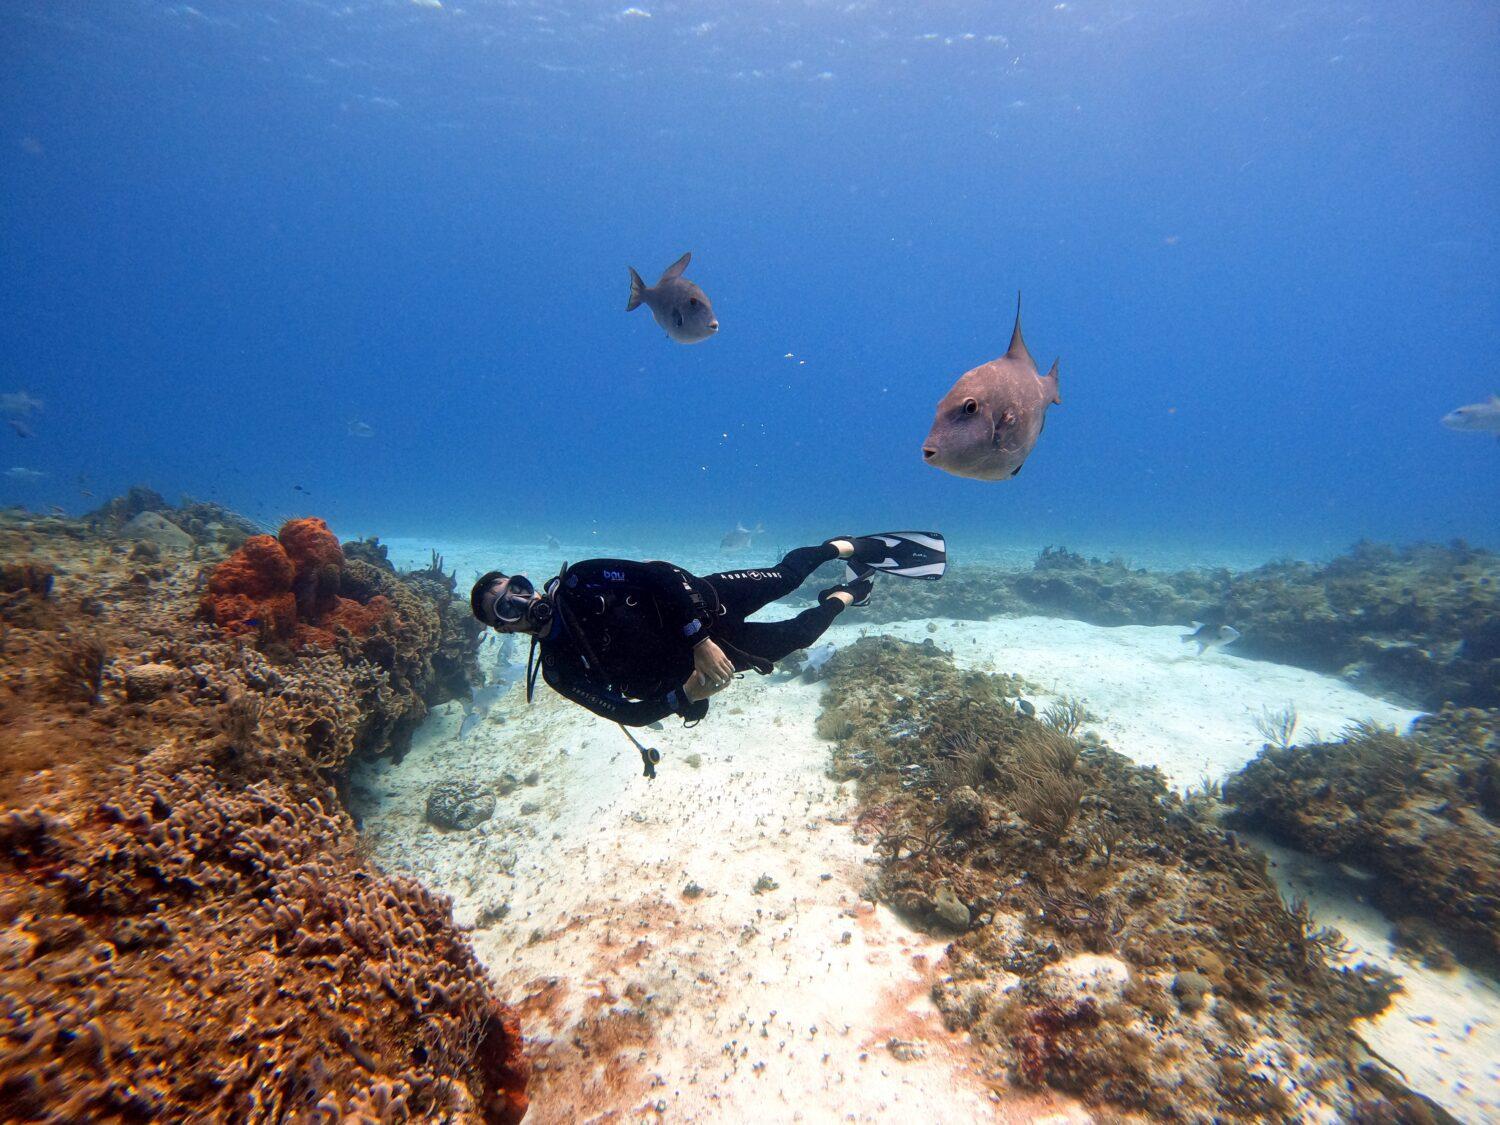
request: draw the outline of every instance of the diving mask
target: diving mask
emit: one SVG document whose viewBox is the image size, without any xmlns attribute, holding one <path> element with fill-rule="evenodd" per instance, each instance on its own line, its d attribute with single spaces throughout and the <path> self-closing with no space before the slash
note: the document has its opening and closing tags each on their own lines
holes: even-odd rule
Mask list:
<svg viewBox="0 0 1500 1125">
<path fill-rule="evenodd" d="M 535 587 L 523 574 L 499 578 L 484 602 L 486 609 L 485 620 L 491 627 L 514 626 L 527 618 L 535 596 Z"/>
</svg>

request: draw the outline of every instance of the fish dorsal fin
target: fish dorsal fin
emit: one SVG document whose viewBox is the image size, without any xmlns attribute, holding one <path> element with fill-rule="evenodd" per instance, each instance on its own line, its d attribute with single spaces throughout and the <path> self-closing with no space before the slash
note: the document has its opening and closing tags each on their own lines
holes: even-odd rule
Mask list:
<svg viewBox="0 0 1500 1125">
<path fill-rule="evenodd" d="M 1021 321 L 1021 295 L 1018 290 L 1016 317 L 1010 344 L 1005 358 L 1015 360 L 1023 360 L 1036 366 L 1022 338 Z"/>
<path fill-rule="evenodd" d="M 1054 404 L 1061 405 L 1059 386 L 1059 371 L 1060 357 L 1055 360 L 1047 374 L 1043 379 L 1044 384 L 1050 383 L 1051 396 L 1049 401 Z"/>
<path fill-rule="evenodd" d="M 679 277 L 683 274 L 691 259 L 691 252 L 686 252 L 679 259 L 665 270 L 658 284 L 661 284 Z"/>
</svg>

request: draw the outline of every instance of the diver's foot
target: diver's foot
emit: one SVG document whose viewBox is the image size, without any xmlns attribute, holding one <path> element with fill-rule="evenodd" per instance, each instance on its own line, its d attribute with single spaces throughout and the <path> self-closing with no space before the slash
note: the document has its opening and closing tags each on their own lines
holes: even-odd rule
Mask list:
<svg viewBox="0 0 1500 1125">
<path fill-rule="evenodd" d="M 909 578 L 939 579 L 946 570 L 946 542 L 940 533 L 903 531 L 851 537 L 842 541 L 851 544 L 852 553 L 845 561 L 850 575 L 863 577 L 877 571 Z"/>
<path fill-rule="evenodd" d="M 850 538 L 837 538 L 826 541 L 827 544 L 835 548 L 838 553 L 838 559 L 848 559 L 854 554 L 855 548 L 854 544 Z"/>
<path fill-rule="evenodd" d="M 819 597 L 820 602 L 834 597 L 846 606 L 862 607 L 870 604 L 874 585 L 872 577 L 867 576 L 848 583 L 836 585 L 820 592 Z"/>
</svg>

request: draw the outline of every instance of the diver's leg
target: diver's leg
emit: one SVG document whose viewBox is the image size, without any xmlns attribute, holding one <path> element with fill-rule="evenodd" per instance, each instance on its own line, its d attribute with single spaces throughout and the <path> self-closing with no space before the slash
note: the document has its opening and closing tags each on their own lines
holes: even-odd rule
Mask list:
<svg viewBox="0 0 1500 1125">
<path fill-rule="evenodd" d="M 847 606 L 842 599 L 830 596 L 821 600 L 817 606 L 808 609 L 789 619 L 775 622 L 741 622 L 734 626 L 726 639 L 739 649 L 773 663 L 780 661 L 795 651 L 813 645 Z"/>
<path fill-rule="evenodd" d="M 792 550 L 773 568 L 726 571 L 706 576 L 706 580 L 713 586 L 728 616 L 742 619 L 797 589 L 818 566 L 847 555 L 838 546 L 831 542 Z"/>
</svg>

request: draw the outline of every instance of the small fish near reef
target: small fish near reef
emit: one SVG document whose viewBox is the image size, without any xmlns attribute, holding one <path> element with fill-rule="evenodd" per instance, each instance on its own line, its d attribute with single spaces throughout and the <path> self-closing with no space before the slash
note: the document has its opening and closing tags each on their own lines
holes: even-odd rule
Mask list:
<svg viewBox="0 0 1500 1125">
<path fill-rule="evenodd" d="M 733 551 L 747 549 L 751 544 L 753 535 L 764 534 L 764 525 L 758 522 L 754 529 L 750 529 L 737 522 L 736 527 L 728 532 L 722 537 L 720 546 L 723 551 Z"/>
<path fill-rule="evenodd" d="M 1207 651 L 1224 647 L 1240 638 L 1240 632 L 1227 624 L 1215 625 L 1195 622 L 1190 623 L 1195 631 L 1181 635 L 1181 642 L 1186 643 L 1196 642 L 1198 646 L 1197 655 L 1201 655 Z"/>
<path fill-rule="evenodd" d="M 986 481 L 1006 480 L 1017 475 L 1043 430 L 1047 406 L 1060 403 L 1058 360 L 1054 362 L 1047 375 L 1042 377 L 1022 338 L 1019 294 L 1016 317 L 1008 352 L 1004 356 L 966 372 L 939 403 L 933 425 L 922 446 L 925 463 L 957 476 Z"/>
<path fill-rule="evenodd" d="M 1443 417 L 1441 421 L 1444 426 L 1458 431 L 1491 433 L 1500 441 L 1500 396 L 1492 394 L 1487 401 L 1463 406 L 1456 409 Z"/>
<path fill-rule="evenodd" d="M 700 342 L 718 333 L 719 324 L 708 297 L 697 285 L 682 276 L 691 258 L 690 251 L 668 268 L 654 287 L 647 287 L 634 269 L 630 268 L 631 289 L 626 311 L 632 311 L 644 303 L 650 310 L 654 318 L 672 340 L 685 344 Z"/>
</svg>

